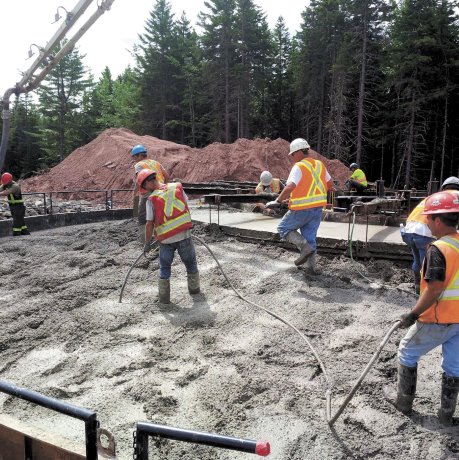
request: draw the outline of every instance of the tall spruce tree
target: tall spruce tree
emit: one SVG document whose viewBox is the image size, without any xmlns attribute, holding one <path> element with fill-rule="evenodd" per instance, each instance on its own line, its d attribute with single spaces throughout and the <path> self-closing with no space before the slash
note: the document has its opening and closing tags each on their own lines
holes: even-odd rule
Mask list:
<svg viewBox="0 0 459 460">
<path fill-rule="evenodd" d="M 91 78 L 87 78 L 86 71 L 82 61 L 84 56 L 80 55 L 79 50 L 75 48 L 67 54 L 63 58 L 49 74 L 42 85 L 38 89 L 40 111 L 43 116 L 43 127 L 40 134 L 41 146 L 46 153 L 48 165 L 52 165 L 60 161 L 82 143 L 82 135 L 78 123 L 79 112 L 83 104 L 83 100 L 86 90 L 90 89 L 93 84 Z"/>
</svg>

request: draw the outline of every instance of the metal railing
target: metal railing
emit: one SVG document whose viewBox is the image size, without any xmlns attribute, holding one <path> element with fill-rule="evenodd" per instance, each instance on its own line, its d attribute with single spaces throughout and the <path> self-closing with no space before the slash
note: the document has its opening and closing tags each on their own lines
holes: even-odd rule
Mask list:
<svg viewBox="0 0 459 460">
<path fill-rule="evenodd" d="M 97 432 L 99 425 L 96 412 L 88 409 L 78 407 L 43 395 L 37 392 L 23 388 L 18 387 L 0 379 L 0 391 L 10 395 L 30 402 L 54 411 L 83 421 L 85 425 L 86 455 L 87 460 L 98 460 L 97 443 Z"/>
<path fill-rule="evenodd" d="M 136 427 L 134 445 L 134 458 L 137 460 L 148 460 L 148 453 L 149 437 L 154 436 L 174 440 L 226 449 L 255 454 L 261 456 L 268 456 L 270 452 L 270 446 L 269 442 L 263 441 L 256 441 L 213 434 L 204 432 L 200 432 L 144 422 L 137 422 Z"/>
</svg>

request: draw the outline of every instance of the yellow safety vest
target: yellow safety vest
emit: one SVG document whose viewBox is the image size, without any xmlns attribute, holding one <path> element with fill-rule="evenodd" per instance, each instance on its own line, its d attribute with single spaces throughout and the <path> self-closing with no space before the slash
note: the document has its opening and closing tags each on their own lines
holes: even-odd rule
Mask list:
<svg viewBox="0 0 459 460">
<path fill-rule="evenodd" d="M 350 179 L 354 180 L 363 186 L 367 187 L 368 183 L 366 179 L 365 173 L 360 169 L 356 169 L 351 176 Z"/>
</svg>

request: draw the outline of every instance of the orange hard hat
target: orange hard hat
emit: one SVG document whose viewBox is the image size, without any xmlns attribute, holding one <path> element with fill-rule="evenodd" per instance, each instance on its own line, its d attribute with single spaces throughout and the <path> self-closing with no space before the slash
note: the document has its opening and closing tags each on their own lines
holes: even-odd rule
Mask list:
<svg viewBox="0 0 459 460">
<path fill-rule="evenodd" d="M 137 182 L 140 188 L 140 192 L 142 193 L 146 193 L 148 191 L 142 187 L 144 183 L 150 176 L 154 176 L 155 179 L 156 177 L 156 171 L 155 171 L 148 169 L 143 169 L 138 173 L 137 178 Z"/>
<path fill-rule="evenodd" d="M 423 215 L 439 214 L 446 213 L 459 213 L 459 193 L 441 192 L 437 192 L 428 197 L 425 203 Z"/>
<path fill-rule="evenodd" d="M 2 174 L 1 178 L 1 182 L 3 185 L 7 185 L 13 181 L 13 177 L 10 173 L 6 172 Z"/>
</svg>

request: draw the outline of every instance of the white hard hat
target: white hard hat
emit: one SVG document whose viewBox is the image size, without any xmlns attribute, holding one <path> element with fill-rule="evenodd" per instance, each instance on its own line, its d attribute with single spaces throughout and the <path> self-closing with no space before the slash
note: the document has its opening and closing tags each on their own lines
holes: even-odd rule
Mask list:
<svg viewBox="0 0 459 460">
<path fill-rule="evenodd" d="M 441 187 L 441 190 L 448 189 L 455 189 L 459 190 L 459 178 L 454 176 L 451 176 L 444 181 Z"/>
<path fill-rule="evenodd" d="M 272 174 L 268 171 L 263 171 L 260 176 L 260 182 L 265 186 L 266 186 L 270 185 L 273 178 Z"/>
<path fill-rule="evenodd" d="M 305 149 L 309 149 L 310 147 L 309 143 L 304 139 L 302 138 L 297 138 L 290 143 L 290 148 L 289 155 L 296 152 L 297 151 Z"/>
</svg>

